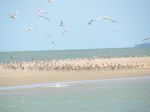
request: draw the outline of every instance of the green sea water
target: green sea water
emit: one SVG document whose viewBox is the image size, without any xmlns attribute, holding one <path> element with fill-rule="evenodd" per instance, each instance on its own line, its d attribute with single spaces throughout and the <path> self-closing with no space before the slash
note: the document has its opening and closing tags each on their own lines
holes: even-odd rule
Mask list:
<svg viewBox="0 0 150 112">
<path fill-rule="evenodd" d="M 32 88 L 16 89 L 4 90 L 0 90 L 0 112 L 150 112 L 150 77 L 141 77 L 137 78 L 132 78 L 118 79 L 102 80 L 94 82 L 84 83 L 80 83 L 75 85 L 63 87 L 53 87 L 47 86 Z"/>
<path fill-rule="evenodd" d="M 18 61 L 24 61 L 37 60 L 41 60 L 58 59 L 62 59 L 83 58 L 92 58 L 96 57 L 99 58 L 116 57 L 123 57 L 127 55 L 130 56 L 150 56 L 150 48 L 110 48 L 108 49 L 95 49 L 77 50 L 66 50 L 48 51 L 34 51 L 10 52 L 0 52 L 0 62 Z"/>
</svg>

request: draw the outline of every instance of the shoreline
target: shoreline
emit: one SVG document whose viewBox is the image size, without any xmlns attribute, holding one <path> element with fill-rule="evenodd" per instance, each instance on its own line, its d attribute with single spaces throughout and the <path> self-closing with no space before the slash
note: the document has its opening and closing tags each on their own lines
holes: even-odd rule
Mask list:
<svg viewBox="0 0 150 112">
<path fill-rule="evenodd" d="M 39 72 L 41 73 L 33 72 L 29 73 L 23 72 L 14 72 L 10 71 L 8 74 L 8 70 L 6 73 L 5 71 L 6 75 L 7 76 L 3 76 L 3 78 L 0 74 L 0 86 L 10 86 L 21 85 L 34 84 L 39 83 L 56 82 L 74 81 L 87 80 L 99 80 L 104 79 L 121 78 L 135 77 L 150 76 L 150 72 L 149 69 L 145 69 L 147 70 L 133 70 L 127 71 L 123 70 L 115 71 L 79 71 L 61 72 L 54 72 L 56 71 L 50 72 Z M 9 73 L 12 75 L 8 75 Z M 14 77 L 13 75 L 14 73 L 15 75 Z M 13 74 L 11 74 L 12 72 Z"/>
<path fill-rule="evenodd" d="M 105 62 L 110 63 L 126 63 L 126 62 L 130 63 L 134 63 L 145 64 L 143 65 L 145 66 L 131 69 L 103 69 L 97 70 L 93 69 L 87 70 L 72 70 L 68 71 L 58 70 L 40 71 L 32 70 L 34 71 L 26 70 L 26 69 L 22 71 L 22 70 L 3 69 L 3 68 L 0 67 L 0 86 L 10 86 L 23 85 L 40 83 L 59 82 L 72 81 L 91 80 L 109 79 L 116 78 L 134 77 L 145 76 L 150 76 L 150 57 L 137 57 L 135 58 L 121 58 L 103 59 L 96 59 L 90 62 L 90 64 L 94 64 L 105 63 Z M 76 64 L 81 65 L 84 63 L 86 63 L 86 60 L 84 58 L 82 61 L 82 59 L 78 61 L 76 61 Z M 74 61 L 70 60 L 66 62 L 64 63 L 74 63 Z"/>
<path fill-rule="evenodd" d="M 39 83 L 31 84 L 21 85 L 5 86 L 0 86 L 0 91 L 7 91 L 19 89 L 30 89 L 42 87 L 47 88 L 62 88 L 67 87 L 74 86 L 82 84 L 87 84 L 91 83 L 104 82 L 106 83 L 112 81 L 116 81 L 131 80 L 142 80 L 140 79 L 145 80 L 143 79 L 148 80 L 150 79 L 150 76 L 137 76 L 135 77 L 130 77 L 114 78 L 101 79 L 93 80 L 84 80 L 72 81 L 56 82 Z"/>
</svg>

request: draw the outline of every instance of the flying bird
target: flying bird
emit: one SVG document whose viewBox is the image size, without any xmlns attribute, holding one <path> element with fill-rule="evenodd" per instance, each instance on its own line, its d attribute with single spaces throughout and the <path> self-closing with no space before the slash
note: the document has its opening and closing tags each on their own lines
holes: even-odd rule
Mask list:
<svg viewBox="0 0 150 112">
<path fill-rule="evenodd" d="M 106 20 L 114 23 L 118 22 L 110 17 L 98 17 L 94 19 L 91 19 L 88 23 L 88 25 L 90 25 L 95 21 L 102 20 Z"/>
<path fill-rule="evenodd" d="M 146 37 L 148 38 L 143 39 L 143 41 L 147 41 L 150 40 L 150 37 Z"/>
<path fill-rule="evenodd" d="M 60 24 L 59 26 L 63 28 L 64 28 L 62 34 L 63 32 L 63 36 L 67 31 L 65 28 L 65 25 L 63 21 L 61 19 Z"/>
<path fill-rule="evenodd" d="M 34 30 L 34 28 L 30 27 L 26 28 L 23 29 L 27 32 L 30 32 Z"/>
<path fill-rule="evenodd" d="M 39 9 L 37 12 L 37 13 L 39 16 L 43 16 L 44 15 L 49 13 L 47 11 L 43 9 Z"/>
<path fill-rule="evenodd" d="M 37 13 L 38 17 L 40 17 L 48 21 L 49 21 L 51 20 L 47 17 L 48 13 L 46 10 L 42 9 L 38 10 Z"/>
<path fill-rule="evenodd" d="M 108 21 L 116 23 L 117 21 L 112 19 L 111 17 L 97 17 L 96 20 L 108 20 Z"/>
<path fill-rule="evenodd" d="M 61 27 L 65 27 L 65 25 L 63 21 L 61 19 L 59 27 L 60 26 Z"/>
<path fill-rule="evenodd" d="M 50 3 L 54 1 L 55 0 L 45 0 L 49 3 Z"/>
<path fill-rule="evenodd" d="M 19 18 L 18 15 L 19 11 L 16 11 L 13 13 L 7 15 L 12 19 L 16 19 L 15 20 Z"/>
<path fill-rule="evenodd" d="M 88 24 L 89 25 L 90 25 L 95 21 L 93 19 L 89 21 Z"/>
</svg>

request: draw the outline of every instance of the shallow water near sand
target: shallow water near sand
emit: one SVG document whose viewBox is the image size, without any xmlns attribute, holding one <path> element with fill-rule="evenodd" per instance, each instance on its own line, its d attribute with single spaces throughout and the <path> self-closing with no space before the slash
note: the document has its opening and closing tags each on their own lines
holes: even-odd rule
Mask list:
<svg viewBox="0 0 150 112">
<path fill-rule="evenodd" d="M 56 83 L 52 85 L 53 84 L 42 85 L 44 86 L 30 87 L 32 86 L 25 88 L 18 88 L 6 90 L 0 90 L 0 111 L 3 112 L 150 112 L 150 77 L 138 77 L 136 78 L 129 78 L 111 79 L 91 81 L 84 81 L 65 83 Z M 69 85 L 71 86 L 63 86 L 63 84 Z"/>
</svg>

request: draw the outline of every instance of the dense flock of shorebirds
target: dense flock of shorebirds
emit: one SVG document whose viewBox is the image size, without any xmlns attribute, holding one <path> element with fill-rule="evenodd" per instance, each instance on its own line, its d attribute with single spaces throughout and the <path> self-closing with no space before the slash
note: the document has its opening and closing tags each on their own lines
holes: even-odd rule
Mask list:
<svg viewBox="0 0 150 112">
<path fill-rule="evenodd" d="M 65 71 L 82 70 L 122 70 L 122 69 L 126 70 L 139 68 L 143 68 L 144 64 L 133 62 L 132 63 L 130 62 L 123 63 L 119 62 L 113 62 L 109 61 L 105 62 L 100 62 L 96 59 L 85 58 L 83 59 L 73 59 L 55 60 L 47 60 L 39 61 L 41 60 L 35 61 L 29 61 L 31 62 L 25 61 L 18 62 L 2 63 L 1 62 L 0 67 L 4 69 L 11 70 L 19 70 L 24 71 L 22 70 L 37 71 Z"/>
</svg>

